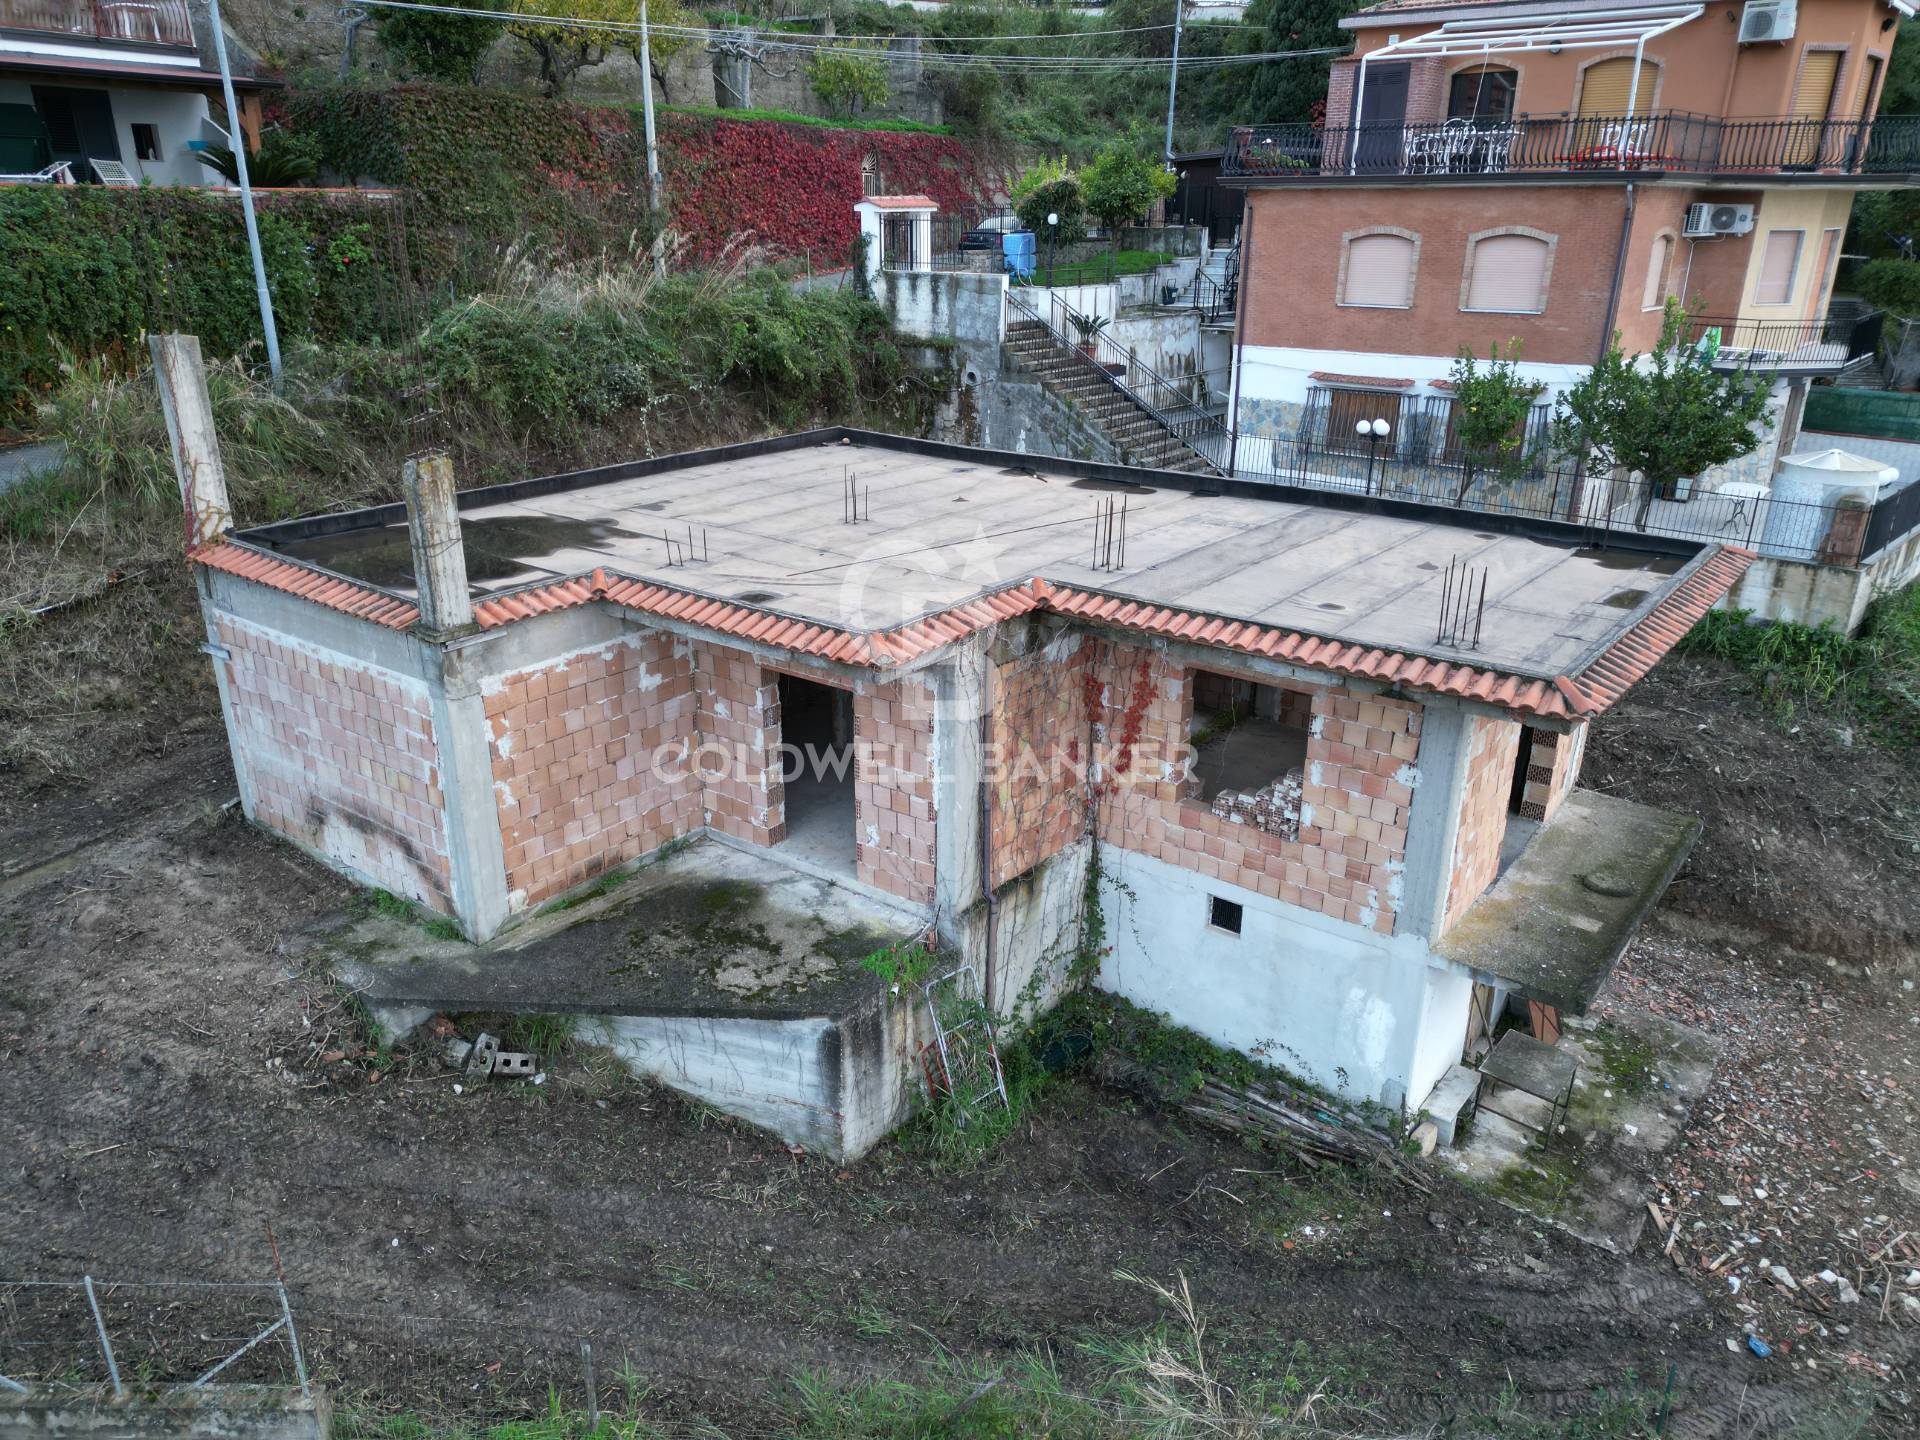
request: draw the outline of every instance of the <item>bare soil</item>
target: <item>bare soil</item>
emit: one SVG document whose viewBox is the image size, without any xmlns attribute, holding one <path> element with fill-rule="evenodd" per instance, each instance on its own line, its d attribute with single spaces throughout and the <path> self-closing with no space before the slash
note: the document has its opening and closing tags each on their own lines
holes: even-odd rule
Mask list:
<svg viewBox="0 0 1920 1440">
<path fill-rule="evenodd" d="M 164 684 L 142 729 L 121 711 L 77 717 L 61 741 L 71 764 L 1 788 L 0 976 L 0 1276 L 251 1282 L 274 1274 L 271 1225 L 311 1363 L 349 1401 L 496 1417 L 583 1399 L 579 1343 L 592 1341 L 607 1401 L 623 1359 L 649 1388 L 649 1413 L 762 1427 L 799 1372 L 850 1378 L 912 1370 L 939 1349 L 994 1361 L 1044 1349 L 1074 1376 L 1088 1337 L 1137 1334 L 1162 1318 L 1153 1297 L 1115 1272 L 1189 1281 L 1232 1376 L 1293 1374 L 1356 1400 L 1379 1432 L 1489 1411 L 1502 1394 L 1541 1418 L 1589 1413 L 1620 1393 L 1656 1396 L 1674 1373 L 1673 1435 L 1746 1437 L 1870 1409 L 1872 1434 L 1914 1432 L 1914 1327 L 1900 1317 L 1858 1323 L 1759 1306 L 1704 1268 L 1718 1235 L 1687 1233 L 1679 1266 L 1649 1234 L 1636 1256 L 1609 1257 L 1436 1176 L 1436 1196 L 1319 1174 L 1068 1078 L 1045 1094 L 1027 1125 L 966 1173 L 937 1171 L 911 1133 L 847 1170 L 828 1165 L 579 1056 L 554 1062 L 548 1084 L 454 1093 L 451 1074 L 364 1049 L 365 1032 L 310 955 L 365 902 L 348 885 L 218 807 L 232 792 L 219 725 L 203 689 Z M 1662 1191 L 1708 1222 L 1725 1163 L 1771 1194 L 1772 1169 L 1731 1152 L 1732 1114 L 1819 1141 L 1838 1180 L 1913 1157 L 1914 996 L 1899 985 L 1916 919 L 1888 840 L 1914 783 L 1899 761 L 1753 715 L 1726 672 L 1672 661 L 1596 737 L 1587 780 L 1707 816 L 1709 835 L 1607 1003 L 1644 1003 L 1728 1034 L 1813 1017 L 1830 1081 L 1763 1110 L 1794 1057 L 1791 1030 L 1737 1052 Z M 1911 1193 L 1892 1183 L 1795 1194 L 1833 1224 L 1796 1232 L 1795 1271 L 1837 1255 L 1858 1209 L 1898 1227 Z M 138 1342 L 155 1374 L 177 1365 L 175 1312 Z M 1764 1361 L 1737 1347 L 1748 1322 L 1789 1344 Z M 1810 798 L 1840 794 L 1881 828 L 1840 823 Z M 156 755 L 128 750 L 140 733 L 160 733 Z"/>
</svg>

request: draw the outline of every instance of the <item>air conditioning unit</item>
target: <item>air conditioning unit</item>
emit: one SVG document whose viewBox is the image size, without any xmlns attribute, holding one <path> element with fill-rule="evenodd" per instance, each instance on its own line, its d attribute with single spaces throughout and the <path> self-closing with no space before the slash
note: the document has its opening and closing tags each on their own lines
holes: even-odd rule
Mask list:
<svg viewBox="0 0 1920 1440">
<path fill-rule="evenodd" d="M 1693 203 L 1687 209 L 1683 232 L 1686 236 L 1695 238 L 1728 235 L 1746 235 L 1754 230 L 1754 206 L 1746 204 Z"/>
<path fill-rule="evenodd" d="M 1795 34 L 1797 15 L 1797 0 L 1747 0 L 1741 16 L 1738 40 L 1739 44 L 1778 43 L 1790 40 Z"/>
</svg>

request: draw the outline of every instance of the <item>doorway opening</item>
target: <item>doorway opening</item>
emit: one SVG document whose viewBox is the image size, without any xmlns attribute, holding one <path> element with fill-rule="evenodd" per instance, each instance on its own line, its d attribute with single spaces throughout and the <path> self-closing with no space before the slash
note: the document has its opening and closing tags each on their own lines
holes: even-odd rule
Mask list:
<svg viewBox="0 0 1920 1440">
<path fill-rule="evenodd" d="M 1520 731 L 1509 789 L 1506 820 L 1501 846 L 1498 873 L 1503 874 L 1524 849 L 1541 827 L 1539 807 L 1535 806 L 1530 815 L 1528 807 L 1528 791 L 1534 760 L 1534 729 L 1523 724 Z"/>
<path fill-rule="evenodd" d="M 780 774 L 783 782 L 785 837 L 778 848 L 795 857 L 849 876 L 856 872 L 855 838 L 853 698 L 850 692 L 782 673 L 777 679 L 780 714 Z"/>
</svg>

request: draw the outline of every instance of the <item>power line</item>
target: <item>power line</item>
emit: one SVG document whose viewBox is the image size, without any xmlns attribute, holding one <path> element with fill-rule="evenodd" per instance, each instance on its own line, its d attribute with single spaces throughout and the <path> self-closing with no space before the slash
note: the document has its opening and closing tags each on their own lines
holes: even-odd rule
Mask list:
<svg viewBox="0 0 1920 1440">
<path fill-rule="evenodd" d="M 958 53 L 923 49 L 909 57 L 921 67 L 960 70 L 1041 72 L 1054 71 L 1102 71 L 1170 68 L 1172 57 Z M 546 28 L 640 37 L 642 27 L 637 23 L 421 3 L 417 0 L 360 0 L 366 8 L 433 13 L 490 19 L 504 23 L 536 24 Z M 1284 51 L 1267 51 L 1208 56 L 1183 56 L 1180 63 L 1187 70 L 1210 70 L 1255 63 L 1346 54 L 1348 47 L 1336 46 Z M 875 51 L 834 41 L 887 40 L 899 37 L 821 36 L 821 41 L 772 39 L 764 33 L 755 35 L 755 50 L 871 57 Z M 725 43 L 739 31 L 700 26 L 650 25 L 650 34 Z M 1097 34 L 1135 34 L 1171 30 L 1171 25 L 1057 36 L 995 37 L 956 37 L 969 42 L 995 44 L 1018 38 L 1076 40 Z M 938 44 L 955 43 L 932 36 Z"/>
</svg>

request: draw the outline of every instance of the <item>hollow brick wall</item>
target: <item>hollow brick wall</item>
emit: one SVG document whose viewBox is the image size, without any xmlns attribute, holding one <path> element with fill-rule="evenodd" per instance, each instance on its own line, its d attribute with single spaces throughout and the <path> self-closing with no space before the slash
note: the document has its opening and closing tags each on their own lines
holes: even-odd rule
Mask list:
<svg viewBox="0 0 1920 1440">
<path fill-rule="evenodd" d="M 860 686 L 854 695 L 856 869 L 857 879 L 917 904 L 930 904 L 934 898 L 936 819 L 933 784 L 935 705 L 932 687 L 914 678 Z"/>
<path fill-rule="evenodd" d="M 215 632 L 229 656 L 223 661 L 234 729 L 234 764 L 253 803 L 253 821 L 308 846 L 387 890 L 451 914 L 451 886 L 439 755 L 426 688 L 411 678 L 296 644 L 222 615 L 215 618 Z"/>
<path fill-rule="evenodd" d="M 495 793 L 504 850 L 510 910 L 536 905 L 679 837 L 700 824 L 702 787 L 689 762 L 695 741 L 692 646 L 660 632 L 640 632 L 598 649 L 509 675 L 488 685 L 484 696 Z"/>
<path fill-rule="evenodd" d="M 1521 814 L 1526 818 L 1543 821 L 1550 819 L 1566 797 L 1576 786 L 1588 727 L 1583 723 L 1568 733 L 1535 730 L 1532 735 L 1529 765 Z"/>
<path fill-rule="evenodd" d="M 1467 771 L 1456 832 L 1443 934 L 1496 878 L 1521 728 L 1518 722 L 1475 715 L 1468 745 Z"/>
<path fill-rule="evenodd" d="M 713 829 L 759 846 L 772 846 L 785 838 L 783 792 L 774 751 L 779 717 L 778 674 L 746 652 L 707 642 L 693 643 L 698 768 L 702 774 L 705 823 Z"/>
<path fill-rule="evenodd" d="M 1301 828 L 1292 841 L 1213 814 L 1193 798 L 1186 748 L 1194 709 L 1191 671 L 1149 648 L 1101 643 L 1093 661 L 1100 690 L 1097 743 L 1114 764 L 1130 708 L 1139 702 L 1139 731 L 1130 768 L 1141 780 L 1116 785 L 1101 806 L 1100 839 L 1109 843 L 1385 934 L 1391 933 L 1398 901 L 1395 874 L 1404 860 L 1413 766 L 1418 758 L 1421 706 L 1332 686 L 1313 691 Z M 1207 669 L 1235 674 L 1225 656 Z"/>
</svg>

